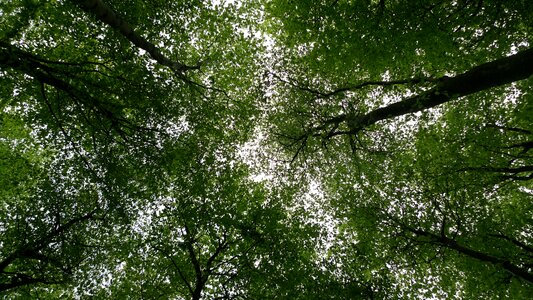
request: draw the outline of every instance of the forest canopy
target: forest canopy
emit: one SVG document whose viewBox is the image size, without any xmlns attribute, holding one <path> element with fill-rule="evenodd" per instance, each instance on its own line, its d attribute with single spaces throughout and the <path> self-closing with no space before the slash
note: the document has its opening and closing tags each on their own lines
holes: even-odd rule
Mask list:
<svg viewBox="0 0 533 300">
<path fill-rule="evenodd" d="M 527 299 L 533 292 L 533 2 L 494 0 L 242 0 L 145 1 L 131 0 L 0 0 L 0 296 L 7 299 Z"/>
</svg>

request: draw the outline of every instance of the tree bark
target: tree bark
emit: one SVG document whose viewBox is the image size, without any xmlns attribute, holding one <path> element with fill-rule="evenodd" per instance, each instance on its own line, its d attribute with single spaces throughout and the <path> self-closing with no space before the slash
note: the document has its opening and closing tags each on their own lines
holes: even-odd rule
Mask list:
<svg viewBox="0 0 533 300">
<path fill-rule="evenodd" d="M 533 48 L 519 52 L 520 53 L 479 65 L 464 73 L 453 77 L 442 77 L 433 89 L 412 97 L 374 110 L 362 115 L 342 115 L 341 119 L 349 125 L 350 131 L 341 133 L 354 134 L 365 128 L 378 122 L 379 121 L 394 118 L 403 115 L 428 109 L 467 95 L 528 78 L 533 74 Z"/>
</svg>

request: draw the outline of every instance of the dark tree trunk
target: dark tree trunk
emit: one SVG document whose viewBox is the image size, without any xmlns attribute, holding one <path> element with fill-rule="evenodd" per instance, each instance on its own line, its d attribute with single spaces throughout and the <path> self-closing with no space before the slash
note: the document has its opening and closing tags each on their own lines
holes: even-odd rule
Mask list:
<svg viewBox="0 0 533 300">
<path fill-rule="evenodd" d="M 342 120 L 348 122 L 350 129 L 350 133 L 356 133 L 365 128 L 382 120 L 389 119 L 403 115 L 428 109 L 453 100 L 459 97 L 465 96 L 498 86 L 529 78 L 533 73 L 533 48 L 532 48 L 508 57 L 503 58 L 477 66 L 462 74 L 452 77 L 445 77 L 440 80 L 434 88 L 426 92 L 372 111 L 364 115 L 357 116 L 343 115 Z"/>
</svg>

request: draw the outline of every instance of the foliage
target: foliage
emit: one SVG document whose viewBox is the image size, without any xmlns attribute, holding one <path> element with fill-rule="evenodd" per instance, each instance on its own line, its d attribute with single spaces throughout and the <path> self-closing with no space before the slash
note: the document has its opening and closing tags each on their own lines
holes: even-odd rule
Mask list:
<svg viewBox="0 0 533 300">
<path fill-rule="evenodd" d="M 45 298 L 162 299 L 527 299 L 533 291 L 533 155 L 533 103 L 531 93 L 533 66 L 533 8 L 530 1 L 482 1 L 326 0 L 212 1 L 18 0 L 1 2 L 0 11 L 0 293 L 6 299 Z"/>
</svg>

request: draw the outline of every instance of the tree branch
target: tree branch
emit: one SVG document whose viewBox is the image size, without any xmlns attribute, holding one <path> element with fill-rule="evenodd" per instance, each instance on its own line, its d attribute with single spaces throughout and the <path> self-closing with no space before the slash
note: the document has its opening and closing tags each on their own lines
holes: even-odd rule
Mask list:
<svg viewBox="0 0 533 300">
<path fill-rule="evenodd" d="M 82 216 L 72 219 L 66 223 L 57 227 L 57 228 L 33 242 L 34 243 L 28 243 L 22 246 L 17 249 L 10 255 L 0 262 L 0 272 L 4 271 L 14 260 L 20 257 L 25 257 L 25 253 L 33 252 L 37 252 L 44 248 L 53 238 L 57 236 L 66 231 L 76 224 L 87 220 L 92 219 L 97 210 L 96 209 Z"/>
<path fill-rule="evenodd" d="M 186 233 L 186 237 L 187 241 L 185 243 L 189 256 L 195 272 L 195 287 L 191 296 L 193 300 L 198 300 L 201 298 L 201 294 L 205 283 L 207 279 L 204 275 L 199 261 L 194 250 L 193 243 L 194 245 L 194 239 L 191 234 L 189 230 L 187 225 L 184 226 Z"/>
<path fill-rule="evenodd" d="M 308 87 L 299 83 L 293 79 L 286 80 L 277 75 L 278 74 L 271 73 L 275 78 L 284 83 L 292 86 L 298 89 L 314 94 L 319 98 L 327 98 L 339 94 L 345 93 L 345 92 L 358 90 L 368 86 L 389 86 L 405 84 L 418 84 L 428 82 L 437 82 L 443 78 L 412 78 L 400 80 L 386 81 L 367 81 L 352 85 L 337 88 L 333 90 L 329 91 L 322 91 Z"/>
<path fill-rule="evenodd" d="M 227 238 L 227 234 L 224 232 L 223 236 L 218 243 L 214 253 L 208 258 L 206 265 L 206 270 L 207 272 L 211 272 L 212 265 L 215 260 L 220 254 L 221 252 L 227 248 L 228 244 Z"/>
<path fill-rule="evenodd" d="M 430 232 L 420 229 L 416 229 L 406 226 L 403 227 L 405 228 L 418 236 L 422 236 L 428 238 L 433 242 L 438 244 L 474 259 L 501 267 L 515 276 L 524 280 L 533 285 L 533 274 L 526 269 L 517 266 L 511 263 L 510 261 L 493 256 L 467 247 L 448 237 L 434 234 Z"/>
<path fill-rule="evenodd" d="M 515 245 L 523 249 L 524 250 L 533 254 L 533 247 L 527 245 L 515 239 L 502 234 L 492 234 L 488 235 L 490 236 L 502 239 L 509 241 Z"/>
<path fill-rule="evenodd" d="M 173 257 L 172 258 L 171 254 L 159 247 L 155 245 L 151 245 L 154 249 L 159 251 L 170 260 L 172 264 L 177 271 L 179 276 L 184 283 L 191 294 L 192 295 L 195 293 L 186 277 L 181 270 L 181 269 L 177 264 Z"/>
<path fill-rule="evenodd" d="M 439 81 L 434 88 L 428 91 L 399 102 L 377 109 L 357 118 L 353 118 L 349 120 L 352 124 L 351 133 L 356 133 L 362 129 L 382 120 L 394 118 L 403 115 L 429 109 L 460 97 L 462 97 L 498 86 L 529 78 L 533 73 L 533 48 L 532 48 L 513 55 L 480 65 L 464 73 L 454 77 L 444 78 Z"/>
<path fill-rule="evenodd" d="M 63 281 L 57 280 L 49 280 L 45 278 L 34 278 L 27 276 L 24 274 L 15 274 L 17 275 L 13 276 L 11 282 L 7 283 L 0 283 L 0 292 L 6 291 L 15 288 L 28 285 L 40 283 L 45 284 L 59 284 L 63 283 Z"/>
<path fill-rule="evenodd" d="M 119 16 L 113 9 L 101 0 L 70 0 L 78 5 L 81 9 L 90 14 L 120 33 L 133 44 L 149 53 L 151 57 L 157 61 L 160 64 L 170 68 L 174 72 L 179 75 L 180 78 L 184 78 L 183 73 L 189 70 L 199 69 L 202 63 L 192 66 L 190 66 L 180 62 L 174 61 L 165 56 L 158 47 L 138 34 L 130 24 Z"/>
<path fill-rule="evenodd" d="M 75 225 L 79 223 L 93 218 L 98 209 L 95 209 L 86 214 L 72 219 L 64 224 L 57 226 L 56 228 L 35 241 L 20 246 L 0 262 L 0 273 L 7 274 L 4 270 L 17 259 L 22 258 L 31 259 L 35 259 L 44 263 L 50 264 L 58 268 L 65 274 L 70 275 L 71 271 L 68 267 L 64 267 L 60 262 L 53 258 L 45 255 L 40 252 L 44 247 L 52 242 L 52 240 Z M 37 278 L 21 273 L 15 273 L 17 276 L 11 278 L 11 283 L 4 283 L 0 284 L 0 291 L 11 289 L 20 286 L 36 283 L 46 283 L 44 284 L 61 283 L 57 280 L 50 280 L 46 278 Z"/>
<path fill-rule="evenodd" d="M 392 104 L 374 110 L 362 115 L 350 114 L 342 114 L 334 118 L 347 124 L 350 130 L 341 132 L 336 132 L 329 135 L 332 136 L 343 134 L 355 134 L 365 128 L 383 120 L 392 119 L 403 115 L 426 110 L 456 99 L 465 96 L 492 88 L 528 78 L 533 74 L 533 48 L 519 52 L 514 55 L 495 60 L 478 66 L 462 74 L 452 77 L 444 77 L 439 79 L 433 88 L 420 94 Z"/>
<path fill-rule="evenodd" d="M 509 167 L 475 167 L 463 168 L 459 171 L 476 170 L 491 172 L 502 173 L 516 174 L 526 172 L 533 172 L 533 166 L 525 165 L 527 166 L 513 167 L 515 168 Z"/>
<path fill-rule="evenodd" d="M 486 127 L 490 127 L 506 131 L 510 131 L 515 132 L 527 134 L 532 134 L 532 132 L 528 130 L 520 128 L 503 126 L 494 124 L 487 124 Z"/>
</svg>

